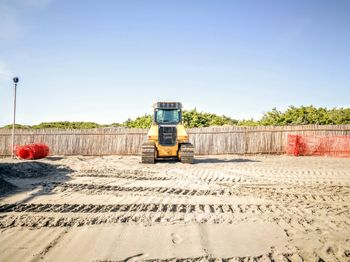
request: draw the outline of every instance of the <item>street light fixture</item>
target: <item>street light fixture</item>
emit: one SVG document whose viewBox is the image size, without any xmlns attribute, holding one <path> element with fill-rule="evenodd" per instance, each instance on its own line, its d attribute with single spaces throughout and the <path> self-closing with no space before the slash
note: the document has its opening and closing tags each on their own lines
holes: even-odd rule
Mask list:
<svg viewBox="0 0 350 262">
<path fill-rule="evenodd" d="M 14 77 L 13 79 L 14 85 L 14 101 L 13 118 L 12 135 L 12 145 L 11 152 L 12 158 L 14 158 L 14 154 L 15 136 L 15 131 L 16 113 L 16 101 L 17 85 L 18 81 L 19 83 L 19 79 L 18 77 Z"/>
</svg>

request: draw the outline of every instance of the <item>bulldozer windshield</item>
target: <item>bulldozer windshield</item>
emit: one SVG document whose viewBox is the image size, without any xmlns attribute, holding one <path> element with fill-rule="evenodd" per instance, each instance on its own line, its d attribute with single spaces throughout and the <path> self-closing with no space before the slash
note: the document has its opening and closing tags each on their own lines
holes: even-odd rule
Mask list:
<svg viewBox="0 0 350 262">
<path fill-rule="evenodd" d="M 162 109 L 157 109 L 155 112 L 155 122 L 159 124 L 176 124 L 180 122 L 181 120 L 181 110 L 175 109 L 176 110 Z"/>
</svg>

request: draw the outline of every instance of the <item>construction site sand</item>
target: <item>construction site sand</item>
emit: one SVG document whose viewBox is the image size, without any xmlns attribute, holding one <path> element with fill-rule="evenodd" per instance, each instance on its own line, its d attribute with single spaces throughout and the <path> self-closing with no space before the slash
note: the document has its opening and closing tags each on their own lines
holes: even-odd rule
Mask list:
<svg viewBox="0 0 350 262">
<path fill-rule="evenodd" d="M 259 156 L 252 157 L 232 156 L 197 157 L 194 165 L 186 165 L 176 162 L 159 162 L 154 165 L 141 164 L 138 157 L 85 157 L 81 156 L 63 157 L 57 156 L 38 161 L 22 161 L 6 158 L 0 160 L 0 180 L 4 181 L 0 199 L 0 261 L 137 261 L 141 260 L 160 261 L 192 260 L 201 261 L 224 259 L 231 261 L 350 261 L 350 159 L 315 157 Z"/>
</svg>

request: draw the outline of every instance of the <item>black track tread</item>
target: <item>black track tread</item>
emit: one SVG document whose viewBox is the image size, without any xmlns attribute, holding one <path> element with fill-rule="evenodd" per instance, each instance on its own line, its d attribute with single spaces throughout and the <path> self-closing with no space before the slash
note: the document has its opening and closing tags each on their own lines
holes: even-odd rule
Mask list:
<svg viewBox="0 0 350 262">
<path fill-rule="evenodd" d="M 155 146 L 154 142 L 148 141 L 146 142 L 144 142 L 142 146 L 141 158 L 141 162 L 143 163 L 150 164 L 154 164 L 155 162 Z"/>
<path fill-rule="evenodd" d="M 194 159 L 194 146 L 190 143 L 184 143 L 180 145 L 181 157 L 181 162 L 183 163 L 192 164 Z"/>
</svg>

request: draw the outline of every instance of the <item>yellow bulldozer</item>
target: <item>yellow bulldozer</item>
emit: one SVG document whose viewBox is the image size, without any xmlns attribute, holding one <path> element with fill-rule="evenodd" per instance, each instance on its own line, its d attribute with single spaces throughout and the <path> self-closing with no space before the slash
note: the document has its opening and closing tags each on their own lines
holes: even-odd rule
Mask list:
<svg viewBox="0 0 350 262">
<path fill-rule="evenodd" d="M 152 124 L 147 135 L 147 141 L 142 144 L 142 163 L 155 163 L 156 159 L 175 158 L 184 163 L 193 163 L 194 155 L 194 146 L 189 142 L 189 138 L 184 127 L 182 117 L 182 104 L 178 102 L 158 102 L 154 104 L 154 114 Z"/>
</svg>

